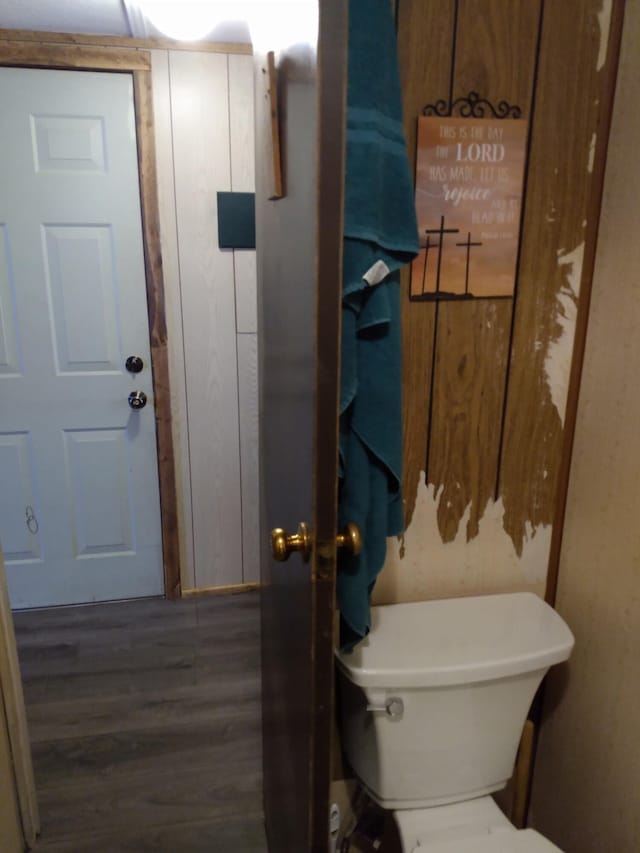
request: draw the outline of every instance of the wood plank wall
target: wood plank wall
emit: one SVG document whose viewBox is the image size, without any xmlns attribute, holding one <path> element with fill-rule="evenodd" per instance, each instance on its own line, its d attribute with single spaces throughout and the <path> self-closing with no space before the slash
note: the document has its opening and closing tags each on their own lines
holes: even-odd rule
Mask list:
<svg viewBox="0 0 640 853">
<path fill-rule="evenodd" d="M 179 522 L 182 542 L 183 590 L 236 586 L 258 581 L 258 424 L 255 250 L 219 250 L 217 240 L 217 191 L 254 191 L 253 119 L 253 56 L 157 49 L 152 51 L 152 66 L 162 248 L 165 282 L 175 451 L 179 494 Z"/>
<path fill-rule="evenodd" d="M 407 531 L 402 541 L 390 540 L 388 559 L 373 596 L 377 603 L 514 589 L 532 589 L 544 595 L 550 560 L 554 520 L 564 504 L 566 455 L 570 450 L 575 394 L 568 398 L 576 329 L 588 303 L 610 113 L 618 54 L 618 36 L 624 3 L 616 0 L 471 0 L 398 0 L 397 23 L 409 157 L 415 162 L 417 118 L 426 104 L 467 95 L 474 89 L 494 103 L 503 99 L 520 106 L 529 123 L 529 147 L 517 284 L 514 298 L 442 303 L 409 302 L 407 274 L 403 286 L 405 492 Z"/>
</svg>

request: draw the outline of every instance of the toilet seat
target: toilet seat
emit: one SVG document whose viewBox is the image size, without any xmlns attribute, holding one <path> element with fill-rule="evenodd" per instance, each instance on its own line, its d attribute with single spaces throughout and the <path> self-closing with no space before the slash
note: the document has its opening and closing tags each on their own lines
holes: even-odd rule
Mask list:
<svg viewBox="0 0 640 853">
<path fill-rule="evenodd" d="M 510 822 L 499 808 L 491 796 L 479 798 L 432 808 L 399 810 L 394 811 L 394 817 L 402 843 L 402 849 L 411 853 L 561 853 L 560 849 L 532 829 L 518 830 Z"/>
<path fill-rule="evenodd" d="M 453 838 L 432 842 L 426 841 L 413 848 L 412 853 L 561 853 L 560 849 L 534 830 L 506 830 L 502 828 L 487 834 Z"/>
</svg>

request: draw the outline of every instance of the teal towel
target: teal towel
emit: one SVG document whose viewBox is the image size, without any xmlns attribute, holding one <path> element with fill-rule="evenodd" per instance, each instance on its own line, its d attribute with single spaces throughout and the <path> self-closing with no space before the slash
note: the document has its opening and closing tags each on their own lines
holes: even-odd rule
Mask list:
<svg viewBox="0 0 640 853">
<path fill-rule="evenodd" d="M 386 557 L 386 537 L 403 531 L 403 513 L 401 488 L 402 432 L 401 403 L 401 350 L 399 269 L 419 252 L 413 188 L 404 135 L 395 28 L 389 0 L 350 0 L 344 245 L 340 419 L 340 464 L 339 525 L 352 521 L 359 525 L 363 536 L 363 552 L 357 557 L 341 552 L 338 567 L 337 589 L 341 620 L 340 647 L 349 650 L 370 631 L 370 592 Z"/>
</svg>

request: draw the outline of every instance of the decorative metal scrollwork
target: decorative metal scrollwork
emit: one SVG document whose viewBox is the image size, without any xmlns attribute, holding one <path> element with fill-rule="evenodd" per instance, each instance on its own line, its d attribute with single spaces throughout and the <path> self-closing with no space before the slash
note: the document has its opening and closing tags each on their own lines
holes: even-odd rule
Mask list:
<svg viewBox="0 0 640 853">
<path fill-rule="evenodd" d="M 437 116 L 446 117 L 451 115 L 451 106 L 448 100 L 440 99 L 434 103 L 436 104 L 427 104 L 423 109 L 422 114 L 426 116 Z"/>
<path fill-rule="evenodd" d="M 438 116 L 442 117 L 453 116 L 457 112 L 458 117 L 467 118 L 488 118 L 505 119 L 510 118 L 517 119 L 522 117 L 522 109 L 517 105 L 511 105 L 505 100 L 500 100 L 496 107 L 488 100 L 482 97 L 475 91 L 471 91 L 467 97 L 460 97 L 452 103 L 444 99 L 439 99 L 435 103 L 426 105 L 421 113 L 426 116 Z"/>
</svg>

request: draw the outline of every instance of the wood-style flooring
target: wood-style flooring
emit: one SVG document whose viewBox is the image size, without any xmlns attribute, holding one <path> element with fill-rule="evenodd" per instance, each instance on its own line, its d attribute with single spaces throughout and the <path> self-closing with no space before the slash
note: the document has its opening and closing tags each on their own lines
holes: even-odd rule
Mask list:
<svg viewBox="0 0 640 853">
<path fill-rule="evenodd" d="M 267 850 L 263 825 L 261 781 L 259 592 L 185 599 L 173 603 L 158 599 L 14 613 L 42 824 L 36 853 L 165 853 L 257 853 Z"/>
</svg>

